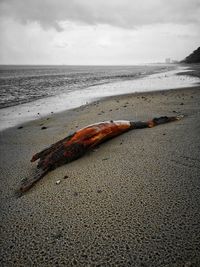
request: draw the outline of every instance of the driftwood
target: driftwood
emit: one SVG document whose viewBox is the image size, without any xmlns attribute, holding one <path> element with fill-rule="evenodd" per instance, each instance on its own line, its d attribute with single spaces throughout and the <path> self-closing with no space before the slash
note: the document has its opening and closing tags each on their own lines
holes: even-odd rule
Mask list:
<svg viewBox="0 0 200 267">
<path fill-rule="evenodd" d="M 102 122 L 85 127 L 70 135 L 38 153 L 32 156 L 31 163 L 39 159 L 38 165 L 37 166 L 38 170 L 36 174 L 33 178 L 23 180 L 20 187 L 20 191 L 21 193 L 25 192 L 33 186 L 33 185 L 50 171 L 64 164 L 68 163 L 77 159 L 84 155 L 89 149 L 93 148 L 103 142 L 130 130 L 136 129 L 147 128 L 151 128 L 158 125 L 178 120 L 179 120 L 184 116 L 169 117 L 165 116 L 163 117 L 155 118 L 152 120 L 145 122 L 137 121 L 139 122 L 125 121 L 108 121 Z"/>
</svg>

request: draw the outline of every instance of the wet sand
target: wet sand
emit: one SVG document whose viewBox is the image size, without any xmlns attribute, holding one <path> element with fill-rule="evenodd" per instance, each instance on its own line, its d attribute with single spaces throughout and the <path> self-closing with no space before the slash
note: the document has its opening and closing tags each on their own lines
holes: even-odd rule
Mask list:
<svg viewBox="0 0 200 267">
<path fill-rule="evenodd" d="M 200 266 L 200 122 L 200 87 L 111 97 L 73 110 L 60 113 L 1 132 L 1 158 L 0 162 L 1 172 L 1 266 L 188 266 Z M 182 114 L 186 115 L 183 120 L 149 129 L 131 131 L 107 142 L 78 160 L 54 170 L 37 183 L 28 193 L 18 199 L 14 193 L 23 178 L 32 176 L 37 166 L 30 163 L 31 156 L 35 153 L 79 128 L 98 121 L 119 119 L 136 120 L 145 120 L 164 115 L 170 115 Z"/>
</svg>

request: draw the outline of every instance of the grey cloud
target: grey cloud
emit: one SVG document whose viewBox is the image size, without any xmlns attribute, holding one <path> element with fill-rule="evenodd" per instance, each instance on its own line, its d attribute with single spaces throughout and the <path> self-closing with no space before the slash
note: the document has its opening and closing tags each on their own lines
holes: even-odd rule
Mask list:
<svg viewBox="0 0 200 267">
<path fill-rule="evenodd" d="M 117 0 L 41 0 L 0 0 L 0 13 L 2 16 L 11 17 L 24 23 L 35 21 L 41 24 L 44 28 L 53 27 L 58 31 L 63 30 L 59 22 L 62 21 L 74 21 L 89 24 L 100 24 L 100 23 L 127 28 L 143 25 L 159 23 L 175 23 L 179 24 L 196 23 L 200 22 L 199 16 L 200 12 L 200 0 Z"/>
</svg>

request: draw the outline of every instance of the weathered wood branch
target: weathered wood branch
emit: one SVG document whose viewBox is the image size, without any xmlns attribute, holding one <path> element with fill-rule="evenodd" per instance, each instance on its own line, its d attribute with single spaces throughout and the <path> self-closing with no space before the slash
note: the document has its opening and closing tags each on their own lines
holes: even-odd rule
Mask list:
<svg viewBox="0 0 200 267">
<path fill-rule="evenodd" d="M 79 130 L 73 134 L 66 137 L 47 148 L 36 154 L 32 156 L 31 163 L 39 159 L 38 166 L 37 164 L 38 171 L 35 176 L 29 179 L 23 180 L 20 187 L 20 192 L 24 193 L 25 192 L 30 189 L 33 185 L 50 171 L 62 165 L 70 162 L 84 155 L 89 149 L 94 147 L 105 141 L 121 134 L 130 130 L 136 129 L 149 128 L 165 123 L 179 120 L 184 116 L 169 117 L 165 116 L 163 117 L 155 118 L 152 120 L 145 122 L 137 121 L 139 122 L 125 121 L 109 121 L 97 123 L 86 127 Z"/>
</svg>

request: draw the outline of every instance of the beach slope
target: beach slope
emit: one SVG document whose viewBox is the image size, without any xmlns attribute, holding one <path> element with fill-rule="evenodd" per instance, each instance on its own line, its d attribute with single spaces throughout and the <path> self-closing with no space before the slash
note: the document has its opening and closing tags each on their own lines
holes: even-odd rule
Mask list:
<svg viewBox="0 0 200 267">
<path fill-rule="evenodd" d="M 200 266 L 200 184 L 200 87 L 175 90 L 162 91 L 110 97 L 73 110 L 57 114 L 16 127 L 1 132 L 1 163 L 1 266 Z M 185 114 L 184 120 L 148 129 L 131 131 L 107 142 L 78 160 L 54 170 L 37 183 L 29 192 L 19 198 L 15 193 L 22 179 L 33 175 L 37 165 L 29 163 L 32 155 L 81 127 L 100 121 L 121 119 L 132 120 L 145 120 L 164 115 L 173 116 L 178 114 Z"/>
</svg>

